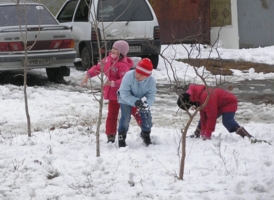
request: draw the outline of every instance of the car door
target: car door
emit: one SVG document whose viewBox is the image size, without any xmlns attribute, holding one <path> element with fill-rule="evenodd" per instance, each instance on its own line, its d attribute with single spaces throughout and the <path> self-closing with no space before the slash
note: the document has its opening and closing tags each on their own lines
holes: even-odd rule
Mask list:
<svg viewBox="0 0 274 200">
<path fill-rule="evenodd" d="M 67 1 L 60 10 L 60 11 L 57 15 L 57 19 L 60 23 L 68 25 L 72 27 L 72 33 L 74 38 L 76 51 L 79 53 L 79 46 L 82 41 L 90 41 L 91 39 L 91 27 L 92 21 L 90 21 L 89 15 L 90 11 L 89 6 L 92 2 L 92 0 L 70 0 L 72 1 Z"/>
</svg>

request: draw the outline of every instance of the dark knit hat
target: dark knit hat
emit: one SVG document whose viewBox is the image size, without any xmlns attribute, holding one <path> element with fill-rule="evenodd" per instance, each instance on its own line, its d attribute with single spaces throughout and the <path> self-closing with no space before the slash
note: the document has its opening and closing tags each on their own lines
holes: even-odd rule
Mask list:
<svg viewBox="0 0 274 200">
<path fill-rule="evenodd" d="M 126 56 L 129 50 L 129 46 L 127 42 L 123 40 L 120 40 L 116 41 L 113 45 L 113 47 L 117 49 L 121 55 L 122 54 L 124 56 Z"/>
<path fill-rule="evenodd" d="M 179 96 L 177 101 L 177 105 L 182 109 L 184 110 L 188 109 L 187 110 L 192 106 L 197 106 L 196 102 L 194 102 L 190 101 L 190 95 L 188 93 L 184 93 L 180 95 Z"/>
</svg>

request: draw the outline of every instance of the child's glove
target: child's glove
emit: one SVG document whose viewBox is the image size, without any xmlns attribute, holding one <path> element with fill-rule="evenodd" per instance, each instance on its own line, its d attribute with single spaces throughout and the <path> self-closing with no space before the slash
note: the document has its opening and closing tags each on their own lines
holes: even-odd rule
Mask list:
<svg viewBox="0 0 274 200">
<path fill-rule="evenodd" d="M 197 127 L 193 134 L 189 136 L 191 137 L 189 138 L 200 138 L 201 132 L 200 128 Z"/>
<path fill-rule="evenodd" d="M 144 110 L 148 109 L 148 105 L 146 101 L 143 102 L 142 100 L 137 100 L 135 103 L 135 107 L 136 105 L 137 109 Z"/>
<path fill-rule="evenodd" d="M 196 138 L 200 138 L 201 132 L 200 128 L 197 127 L 194 133 L 194 137 Z"/>
</svg>

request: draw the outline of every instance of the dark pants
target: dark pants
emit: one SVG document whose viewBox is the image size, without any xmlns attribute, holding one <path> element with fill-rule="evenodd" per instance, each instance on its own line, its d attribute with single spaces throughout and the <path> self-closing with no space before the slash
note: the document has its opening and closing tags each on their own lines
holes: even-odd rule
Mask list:
<svg viewBox="0 0 274 200">
<path fill-rule="evenodd" d="M 222 114 L 218 116 L 218 119 L 221 115 L 222 117 L 222 122 L 225 127 L 230 133 L 234 132 L 240 127 L 238 123 L 236 122 L 234 118 L 235 116 L 235 112 L 225 112 L 227 113 L 222 113 Z M 200 130 L 201 128 L 201 120 L 199 120 L 198 127 Z"/>
</svg>

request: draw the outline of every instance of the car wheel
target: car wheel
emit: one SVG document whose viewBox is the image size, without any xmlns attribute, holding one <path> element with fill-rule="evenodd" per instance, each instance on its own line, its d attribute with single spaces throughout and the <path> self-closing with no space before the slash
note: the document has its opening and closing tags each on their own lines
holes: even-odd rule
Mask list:
<svg viewBox="0 0 274 200">
<path fill-rule="evenodd" d="M 57 68 L 46 68 L 46 72 L 47 74 L 48 80 L 54 82 L 56 79 L 59 73 L 59 69 Z"/>
<path fill-rule="evenodd" d="M 159 60 L 159 55 L 150 55 L 148 56 L 142 56 L 142 58 L 149 58 L 151 61 L 153 65 L 153 69 L 157 69 L 158 64 Z"/>
<path fill-rule="evenodd" d="M 89 69 L 91 66 L 91 60 L 89 52 L 87 47 L 85 46 L 82 51 L 81 55 L 82 63 L 82 70 L 84 70 L 84 71 Z"/>
</svg>

